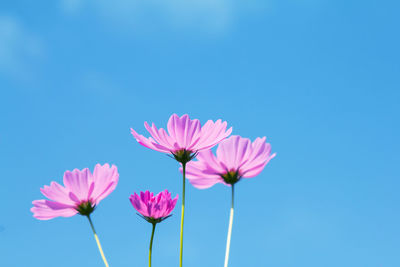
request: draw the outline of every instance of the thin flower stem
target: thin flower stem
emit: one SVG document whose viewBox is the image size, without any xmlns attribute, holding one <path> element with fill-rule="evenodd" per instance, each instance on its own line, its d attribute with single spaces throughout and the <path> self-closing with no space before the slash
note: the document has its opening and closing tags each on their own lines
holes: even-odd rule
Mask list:
<svg viewBox="0 0 400 267">
<path fill-rule="evenodd" d="M 91 227 L 94 234 L 95 239 L 99 250 L 102 258 L 106 267 L 109 267 L 109 265 L 106 259 L 103 251 L 98 237 L 93 224 L 91 219 L 90 215 L 87 215 L 87 217 L 89 221 Z"/>
<path fill-rule="evenodd" d="M 180 265 L 178 266 L 182 267 L 183 251 L 183 235 L 184 217 L 185 199 L 185 181 L 186 163 L 182 163 L 183 175 L 183 180 L 182 199 L 182 203 L 181 216 L 181 220 L 180 239 Z"/>
<path fill-rule="evenodd" d="M 154 235 L 156 224 L 157 223 L 153 223 L 151 238 L 150 242 L 149 253 L 149 267 L 151 267 L 152 255 L 152 248 Z"/>
<path fill-rule="evenodd" d="M 232 230 L 233 219 L 234 213 L 234 184 L 231 185 L 232 189 L 232 197 L 230 213 L 229 225 L 227 239 L 226 250 L 224 267 L 228 267 L 229 255 L 231 238 Z"/>
</svg>

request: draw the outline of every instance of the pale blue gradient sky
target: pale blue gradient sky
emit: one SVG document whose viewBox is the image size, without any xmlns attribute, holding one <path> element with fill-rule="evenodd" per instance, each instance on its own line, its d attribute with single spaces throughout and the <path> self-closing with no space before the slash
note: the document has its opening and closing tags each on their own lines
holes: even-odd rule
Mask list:
<svg viewBox="0 0 400 267">
<path fill-rule="evenodd" d="M 233 133 L 252 138 L 266 136 L 277 155 L 258 177 L 240 182 L 237 187 L 237 202 L 232 241 L 230 267 L 258 266 L 263 267 L 400 267 L 399 151 L 400 47 L 398 1 L 290 0 L 246 1 L 212 0 L 132 1 L 85 1 L 81 0 L 39 1 L 3 1 L 0 5 L 0 152 L 2 170 L 0 233 L 0 267 L 60 267 L 75 266 L 96 267 L 102 265 L 89 225 L 83 217 L 62 218 L 44 222 L 31 218 L 31 200 L 42 198 L 39 188 L 53 180 L 61 183 L 63 171 L 75 168 L 93 167 L 97 162 L 117 164 L 120 174 L 120 182 L 117 188 L 95 211 L 93 218 L 111 267 L 146 266 L 151 226 L 137 217 L 128 200 L 129 194 L 141 190 L 160 191 L 164 189 L 181 194 L 181 181 L 177 163 L 163 154 L 141 147 L 130 135 L 129 128 L 133 127 L 143 134 L 145 120 L 164 128 L 171 113 L 187 114 L 204 122 L 209 119 L 225 119 L 234 129 Z M 201 191 L 188 185 L 185 236 L 185 267 L 222 266 L 223 262 L 230 201 L 230 190 L 222 185 Z M 174 216 L 157 227 L 154 248 L 154 266 L 178 266 L 179 207 Z"/>
</svg>

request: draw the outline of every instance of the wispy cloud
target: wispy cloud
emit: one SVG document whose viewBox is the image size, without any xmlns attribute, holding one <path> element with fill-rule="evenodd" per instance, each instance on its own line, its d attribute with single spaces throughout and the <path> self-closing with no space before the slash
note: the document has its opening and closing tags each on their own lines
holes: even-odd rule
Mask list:
<svg viewBox="0 0 400 267">
<path fill-rule="evenodd" d="M 99 95 L 105 97 L 111 97 L 121 92 L 121 88 L 104 73 L 93 71 L 89 71 L 84 73 L 80 79 L 79 79 L 77 87 L 81 88 L 88 93 L 94 95 Z"/>
<path fill-rule="evenodd" d="M 264 0 L 249 0 L 244 3 L 240 1 L 228 0 L 170 0 L 166 1 L 156 0 L 116 0 L 112 1 L 106 0 L 87 1 L 79 0 L 62 0 L 63 6 L 65 13 L 70 14 L 72 9 L 76 11 L 77 8 L 81 8 L 88 7 L 88 10 L 94 11 L 104 19 L 109 21 L 118 23 L 119 26 L 125 26 L 140 31 L 155 27 L 156 24 L 175 29 L 187 29 L 207 32 L 208 33 L 219 33 L 228 30 L 239 13 L 251 11 L 265 7 Z"/>
<path fill-rule="evenodd" d="M 66 12 L 68 14 L 74 14 L 78 12 L 81 8 L 83 5 L 83 1 L 81 0 L 61 0 L 60 5 L 61 3 L 61 7 L 65 13 Z"/>
<path fill-rule="evenodd" d="M 21 80 L 28 79 L 32 74 L 32 70 L 35 69 L 35 65 L 39 59 L 43 57 L 43 44 L 37 36 L 27 31 L 19 20 L 12 16 L 8 16 L 0 15 L 0 74 Z"/>
<path fill-rule="evenodd" d="M 181 0 L 172 0 L 171 2 L 165 1 L 164 3 L 166 12 L 168 12 L 169 18 L 175 27 L 198 27 L 198 28 L 213 32 L 220 32 L 228 29 L 233 20 L 234 12 L 234 7 L 231 1 L 227 0 L 193 0 L 189 1 Z"/>
</svg>

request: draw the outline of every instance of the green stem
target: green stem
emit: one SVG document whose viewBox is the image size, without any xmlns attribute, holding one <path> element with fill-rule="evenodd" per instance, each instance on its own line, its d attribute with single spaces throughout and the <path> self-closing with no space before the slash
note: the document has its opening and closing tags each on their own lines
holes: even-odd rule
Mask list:
<svg viewBox="0 0 400 267">
<path fill-rule="evenodd" d="M 228 232 L 227 239 L 226 250 L 224 267 L 228 267 L 229 255 L 231 238 L 232 230 L 233 219 L 234 213 L 234 184 L 231 185 L 232 189 L 232 195 L 231 206 L 230 215 Z"/>
<path fill-rule="evenodd" d="M 157 223 L 153 223 L 151 238 L 150 242 L 149 253 L 149 267 L 151 267 L 152 253 L 152 248 L 154 235 L 156 224 Z"/>
<path fill-rule="evenodd" d="M 93 232 L 97 245 L 102 258 L 106 267 L 109 267 L 108 263 L 106 259 L 103 251 L 98 237 L 93 224 L 91 219 L 90 215 L 87 215 L 87 217 L 88 219 Z"/>
<path fill-rule="evenodd" d="M 180 239 L 180 265 L 178 266 L 182 267 L 183 251 L 183 233 L 184 217 L 185 199 L 185 181 L 186 163 L 182 163 L 183 173 L 183 180 L 182 199 L 182 203 L 181 216 L 181 220 Z"/>
</svg>

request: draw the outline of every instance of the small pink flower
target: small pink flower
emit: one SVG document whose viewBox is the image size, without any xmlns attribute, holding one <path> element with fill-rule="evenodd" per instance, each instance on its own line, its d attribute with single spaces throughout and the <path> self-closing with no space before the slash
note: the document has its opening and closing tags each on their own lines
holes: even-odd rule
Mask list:
<svg viewBox="0 0 400 267">
<path fill-rule="evenodd" d="M 193 186 L 202 189 L 208 188 L 217 183 L 222 183 L 228 185 L 234 184 L 242 178 L 250 178 L 259 174 L 270 160 L 277 154 L 271 154 L 271 145 L 265 142 L 266 138 L 257 138 L 252 144 L 249 139 L 238 136 L 232 136 L 221 142 L 218 147 L 216 153 L 216 157 L 210 150 L 199 152 L 197 157 L 197 161 L 188 162 L 186 170 L 187 177 Z"/>
<path fill-rule="evenodd" d="M 222 122 L 220 119 L 215 122 L 208 120 L 202 127 L 198 119 L 191 120 L 187 114 L 180 117 L 174 113 L 170 118 L 167 125 L 168 133 L 163 128 L 157 129 L 153 122 L 151 128 L 147 122 L 144 123 L 145 127 L 152 137 L 147 138 L 139 134 L 131 128 L 131 133 L 140 144 L 151 149 L 161 152 L 173 154 L 176 160 L 182 163 L 186 163 L 192 159 L 198 151 L 209 149 L 216 145 L 231 134 L 232 128 L 227 129 L 227 122 Z"/>
<path fill-rule="evenodd" d="M 152 223 L 158 223 L 171 216 L 170 214 L 174 208 L 176 204 L 178 199 L 178 195 L 173 199 L 171 199 L 171 193 L 168 192 L 168 189 L 159 193 L 155 197 L 152 192 L 147 191 L 143 192 L 140 192 L 140 196 L 137 194 L 131 195 L 129 199 L 134 208 L 148 221 Z"/>
<path fill-rule="evenodd" d="M 119 176 L 116 166 L 107 164 L 104 165 L 96 164 L 93 175 L 88 168 L 81 170 L 75 169 L 72 171 L 65 171 L 63 180 L 65 187 L 55 182 L 51 182 L 50 186 L 44 186 L 41 190 L 42 194 L 49 199 L 36 200 L 32 202 L 34 206 L 31 209 L 35 218 L 42 220 L 46 220 L 58 217 L 70 217 L 78 213 L 87 216 L 94 210 L 98 203 L 111 193 L 116 187 L 118 182 Z"/>
</svg>

